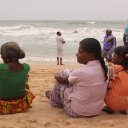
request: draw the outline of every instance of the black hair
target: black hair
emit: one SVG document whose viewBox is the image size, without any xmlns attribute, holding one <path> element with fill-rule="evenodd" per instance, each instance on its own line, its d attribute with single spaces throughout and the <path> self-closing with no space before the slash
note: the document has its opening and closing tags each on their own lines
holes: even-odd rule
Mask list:
<svg viewBox="0 0 128 128">
<path fill-rule="evenodd" d="M 124 46 L 120 46 L 116 47 L 114 51 L 116 55 L 117 55 L 119 59 L 122 59 L 122 62 L 119 64 L 121 65 L 125 68 L 123 69 L 127 69 L 128 71 L 128 47 Z"/>
<path fill-rule="evenodd" d="M 105 66 L 105 62 L 102 56 L 101 55 L 101 47 L 99 41 L 93 38 L 85 38 L 87 39 L 82 39 L 84 40 L 80 41 L 80 48 L 84 51 L 88 53 L 92 53 L 95 59 L 100 61 L 100 63 L 104 72 L 104 76 L 106 79 L 104 80 L 107 80 L 108 76 L 107 78 L 107 73 L 108 69 L 106 65 Z"/>
<path fill-rule="evenodd" d="M 60 35 L 62 33 L 59 31 L 55 34 Z"/>
</svg>

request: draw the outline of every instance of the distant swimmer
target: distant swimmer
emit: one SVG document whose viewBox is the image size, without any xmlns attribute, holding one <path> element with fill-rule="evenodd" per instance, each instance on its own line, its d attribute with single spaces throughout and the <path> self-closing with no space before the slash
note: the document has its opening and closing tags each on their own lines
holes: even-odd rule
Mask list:
<svg viewBox="0 0 128 128">
<path fill-rule="evenodd" d="M 78 33 L 78 31 L 76 30 L 72 33 Z"/>
</svg>

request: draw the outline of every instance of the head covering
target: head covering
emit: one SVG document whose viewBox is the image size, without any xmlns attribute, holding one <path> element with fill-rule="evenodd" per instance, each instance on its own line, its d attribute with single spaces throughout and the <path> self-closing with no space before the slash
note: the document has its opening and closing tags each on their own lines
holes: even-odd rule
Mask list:
<svg viewBox="0 0 128 128">
<path fill-rule="evenodd" d="M 25 57 L 25 53 L 24 52 L 16 42 L 8 42 L 4 44 L 1 46 L 1 52 L 3 55 L 8 57 L 21 59 Z"/>
</svg>

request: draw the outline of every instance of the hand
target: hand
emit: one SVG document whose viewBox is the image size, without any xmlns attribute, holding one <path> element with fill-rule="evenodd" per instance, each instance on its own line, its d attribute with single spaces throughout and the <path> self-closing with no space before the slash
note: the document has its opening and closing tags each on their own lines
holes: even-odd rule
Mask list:
<svg viewBox="0 0 128 128">
<path fill-rule="evenodd" d="M 68 77 L 64 77 L 56 76 L 54 78 L 61 84 L 65 84 L 70 83 L 68 81 Z"/>
<path fill-rule="evenodd" d="M 107 42 L 112 42 L 113 44 L 114 37 L 107 39 Z"/>
</svg>

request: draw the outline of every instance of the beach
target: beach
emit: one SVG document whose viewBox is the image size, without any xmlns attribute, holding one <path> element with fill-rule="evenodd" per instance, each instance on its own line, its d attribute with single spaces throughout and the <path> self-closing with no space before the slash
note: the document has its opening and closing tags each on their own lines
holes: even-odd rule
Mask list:
<svg viewBox="0 0 128 128">
<path fill-rule="evenodd" d="M 102 47 L 103 44 L 103 40 L 105 33 L 106 28 L 112 28 L 113 33 L 117 40 L 117 45 L 123 45 L 122 38 L 124 31 L 124 27 L 127 23 L 122 21 L 118 22 L 114 21 L 58 21 L 0 21 L 0 47 L 4 43 L 10 41 L 15 41 L 24 49 L 26 56 L 21 62 L 25 63 L 29 63 L 31 68 L 30 71 L 28 84 L 29 82 L 30 89 L 34 94 L 36 96 L 31 107 L 28 112 L 9 115 L 0 115 L 0 128 L 66 128 L 124 128 L 128 128 L 128 115 L 124 115 L 117 113 L 110 115 L 103 112 L 98 116 L 90 118 L 84 117 L 86 118 L 73 118 L 68 116 L 64 113 L 63 108 L 58 108 L 50 106 L 49 100 L 45 96 L 45 91 L 52 89 L 55 82 L 54 75 L 57 71 L 66 68 L 75 69 L 81 65 L 76 64 L 76 54 L 78 50 L 79 42 L 81 39 L 88 38 L 92 37 L 98 39 Z M 61 66 L 56 66 L 56 32 L 61 31 L 63 36 L 66 41 L 64 45 L 64 56 L 63 60 L 65 65 Z M 2 63 L 2 59 L 0 57 L 0 63 Z"/>
<path fill-rule="evenodd" d="M 36 96 L 33 102 L 32 107 L 33 108 L 30 108 L 28 112 L 24 113 L 20 113 L 9 115 L 1 115 L 0 118 L 0 128 L 66 128 L 115 128 L 128 128 L 128 115 L 124 115 L 117 113 L 110 115 L 106 113 L 102 112 L 101 115 L 95 117 L 87 118 L 89 117 L 79 118 L 74 118 L 67 116 L 64 112 L 62 108 L 54 107 L 51 106 L 48 99 L 45 96 L 45 91 L 52 89 L 53 86 L 55 81 L 54 79 L 54 75 L 58 70 L 66 68 L 74 69 L 80 66 L 74 64 L 59 66 L 52 64 L 45 64 L 39 63 L 41 64 L 30 64 L 31 68 L 29 75 L 29 83 L 30 89 L 35 95 Z"/>
</svg>

